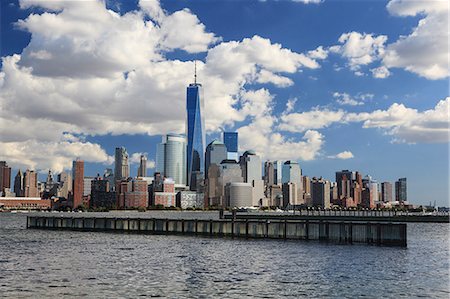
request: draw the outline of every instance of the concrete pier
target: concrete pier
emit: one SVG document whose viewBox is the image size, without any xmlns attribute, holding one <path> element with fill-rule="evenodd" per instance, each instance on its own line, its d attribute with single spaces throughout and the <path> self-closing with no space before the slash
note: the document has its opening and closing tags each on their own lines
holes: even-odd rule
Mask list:
<svg viewBox="0 0 450 299">
<path fill-rule="evenodd" d="M 370 244 L 382 246 L 394 246 L 407 247 L 407 235 L 406 224 L 398 223 L 345 222 L 328 221 L 290 220 L 262 220 L 254 219 L 238 220 L 228 219 L 214 220 L 180 219 L 136 218 L 57 217 L 35 216 L 27 216 L 27 228 L 34 229 L 68 230 L 85 231 L 109 231 L 139 233 L 171 235 L 192 235 L 216 237 L 285 239 L 296 240 L 312 240 L 342 244 Z"/>
</svg>

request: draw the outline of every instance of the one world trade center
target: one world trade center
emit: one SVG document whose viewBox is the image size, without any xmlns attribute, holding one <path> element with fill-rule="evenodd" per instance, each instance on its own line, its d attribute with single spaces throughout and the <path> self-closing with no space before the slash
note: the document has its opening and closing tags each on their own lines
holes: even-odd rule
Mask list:
<svg viewBox="0 0 450 299">
<path fill-rule="evenodd" d="M 187 88 L 187 105 L 186 103 L 187 111 L 186 131 L 187 139 L 187 181 L 191 190 L 199 190 L 203 180 L 204 170 L 205 137 L 204 105 L 202 85 L 196 82 L 196 72 L 195 70 L 194 83 L 189 84 Z"/>
</svg>

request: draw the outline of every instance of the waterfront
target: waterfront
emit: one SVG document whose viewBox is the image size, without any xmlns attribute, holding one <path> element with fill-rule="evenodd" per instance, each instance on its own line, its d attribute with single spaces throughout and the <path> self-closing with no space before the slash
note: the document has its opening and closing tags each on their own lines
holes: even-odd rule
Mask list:
<svg viewBox="0 0 450 299">
<path fill-rule="evenodd" d="M 391 297 L 418 297 L 449 298 L 449 224 L 408 223 L 408 249 L 370 246 L 351 246 L 303 242 L 260 240 L 239 240 L 192 237 L 34 230 L 26 230 L 26 214 L 1 213 L 0 220 L 0 294 L 9 298 L 53 296 L 124 297 L 150 296 L 161 297 L 224 297 L 228 298 L 257 297 L 297 297 L 320 298 L 327 297 L 352 298 L 362 296 L 368 298 Z M 184 212 L 180 213 L 170 213 L 170 217 L 194 218 L 217 217 L 217 213 Z M 165 217 L 164 212 L 122 213 L 116 215 L 159 217 Z"/>
</svg>

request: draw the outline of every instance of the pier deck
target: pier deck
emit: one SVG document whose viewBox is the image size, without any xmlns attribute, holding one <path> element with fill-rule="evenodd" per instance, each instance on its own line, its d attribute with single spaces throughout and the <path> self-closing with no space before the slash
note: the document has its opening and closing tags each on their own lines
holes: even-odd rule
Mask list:
<svg viewBox="0 0 450 299">
<path fill-rule="evenodd" d="M 129 218 L 93 217 L 65 217 L 43 216 L 27 216 L 27 228 L 34 229 L 68 230 L 87 231 L 107 231 L 170 235 L 181 235 L 242 238 L 250 238 L 257 239 L 264 238 L 273 239 L 312 240 L 342 244 L 370 244 L 382 246 L 394 246 L 407 247 L 407 236 L 406 223 L 385 223 L 363 222 L 302 220 L 253 219 L 237 220 L 230 219 L 210 220 L 188 219 Z"/>
</svg>

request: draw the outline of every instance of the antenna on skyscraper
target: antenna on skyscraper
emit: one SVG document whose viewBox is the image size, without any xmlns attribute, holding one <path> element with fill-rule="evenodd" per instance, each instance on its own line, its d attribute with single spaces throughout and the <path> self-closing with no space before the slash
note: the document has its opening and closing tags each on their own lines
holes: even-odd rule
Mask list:
<svg viewBox="0 0 450 299">
<path fill-rule="evenodd" d="M 196 60 L 194 60 L 194 84 L 196 84 L 197 75 L 196 72 Z"/>
</svg>

